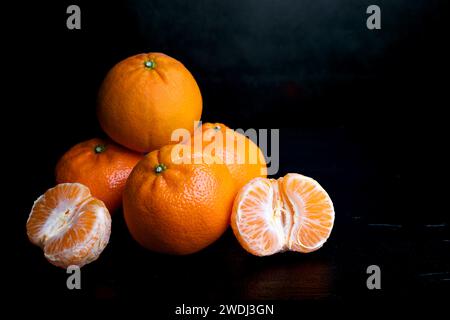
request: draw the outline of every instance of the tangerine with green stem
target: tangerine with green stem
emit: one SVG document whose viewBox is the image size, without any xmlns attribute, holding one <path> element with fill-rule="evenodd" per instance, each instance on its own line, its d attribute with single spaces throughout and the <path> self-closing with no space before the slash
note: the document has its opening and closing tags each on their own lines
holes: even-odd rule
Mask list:
<svg viewBox="0 0 450 320">
<path fill-rule="evenodd" d="M 143 155 L 127 149 L 109 140 L 95 138 L 82 142 L 74 146 L 64 154 L 58 162 L 55 170 L 57 183 L 81 183 L 89 188 L 93 196 L 98 198 L 103 201 L 112 214 L 121 206 L 122 200 L 122 195 L 126 180 L 132 169 L 143 157 Z"/>
</svg>

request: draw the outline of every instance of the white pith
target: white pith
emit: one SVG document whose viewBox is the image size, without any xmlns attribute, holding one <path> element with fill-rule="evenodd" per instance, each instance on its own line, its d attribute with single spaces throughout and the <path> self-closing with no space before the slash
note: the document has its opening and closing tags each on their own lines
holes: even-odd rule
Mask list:
<svg viewBox="0 0 450 320">
<path fill-rule="evenodd" d="M 257 230 L 253 227 L 251 233 L 244 231 L 243 228 L 247 228 L 248 219 L 244 222 L 241 218 L 246 209 L 241 206 L 243 203 L 241 200 L 238 204 L 237 212 L 239 213 L 236 218 L 236 224 L 239 234 L 241 234 L 246 243 L 254 243 L 252 246 L 254 247 L 255 251 L 261 253 L 261 255 L 270 255 L 284 249 L 285 237 L 284 226 L 282 222 L 282 215 L 284 215 L 283 207 L 277 204 L 274 209 L 272 205 L 274 197 L 273 183 L 267 184 L 264 179 L 256 178 L 242 189 L 239 195 L 241 199 L 248 199 L 250 198 L 264 209 L 263 216 L 266 221 L 266 230 Z M 254 241 L 249 237 L 254 233 L 259 231 L 261 235 L 267 230 L 275 235 L 278 245 L 268 250 L 263 247 L 264 244 L 262 240 Z M 252 198 L 249 194 L 255 187 L 255 185 L 258 185 L 262 188 L 270 190 L 267 192 L 268 198 L 262 203 L 260 198 Z"/>
<path fill-rule="evenodd" d="M 106 246 L 109 240 L 111 228 L 111 218 L 107 209 L 104 205 L 90 204 L 88 203 L 94 199 L 88 191 L 87 196 L 78 193 L 77 198 L 70 200 L 61 200 L 55 208 L 48 208 L 51 212 L 45 222 L 40 228 L 36 235 L 28 235 L 31 241 L 42 248 L 45 256 L 51 263 L 64 268 L 72 264 L 82 266 L 95 260 L 100 254 Z M 86 210 L 85 205 L 94 207 L 90 211 L 94 213 L 96 217 L 94 224 L 89 233 L 85 236 L 84 241 L 66 249 L 50 254 L 47 252 L 48 246 L 52 242 L 62 238 L 69 229 L 71 229 Z M 45 199 L 43 194 L 35 201 L 27 222 L 32 218 L 35 206 Z M 76 184 L 86 191 L 88 187 L 78 184 Z"/>
<path fill-rule="evenodd" d="M 71 248 L 68 248 L 55 254 L 51 255 L 44 252 L 47 259 L 54 264 L 60 266 L 65 266 L 73 261 L 78 261 L 76 264 L 80 267 L 93 261 L 96 260 L 107 244 L 110 236 L 111 220 L 109 213 L 105 207 L 99 207 L 96 211 L 96 218 L 94 226 L 86 237 L 84 241 Z M 56 236 L 61 236 L 64 234 L 62 233 Z"/>
<path fill-rule="evenodd" d="M 40 231 L 39 237 L 43 246 L 47 240 L 62 236 L 67 230 L 71 228 L 74 221 L 79 214 L 79 209 L 83 204 L 93 198 L 87 197 L 89 198 L 82 199 L 79 197 L 74 200 L 66 200 L 59 203 L 57 207 L 53 209 L 47 220 Z"/>
<path fill-rule="evenodd" d="M 327 240 L 333 227 L 329 228 L 327 236 L 323 238 L 313 246 L 309 246 L 305 244 L 298 238 L 301 233 L 301 230 L 310 224 L 314 225 L 318 225 L 318 222 L 307 217 L 305 213 L 306 208 L 305 201 L 311 194 L 313 190 L 325 195 L 327 203 L 331 208 L 333 212 L 331 216 L 331 225 L 334 225 L 334 210 L 332 202 L 326 191 L 322 188 L 318 182 L 311 178 L 297 174 L 288 174 L 284 179 L 288 180 L 301 178 L 304 181 L 309 180 L 314 187 L 314 189 L 310 192 L 301 196 L 297 192 L 288 190 L 287 197 L 293 209 L 293 219 L 295 222 L 291 230 L 287 245 L 290 250 L 294 250 L 294 245 L 297 243 L 307 251 L 313 251 L 320 248 Z"/>
</svg>

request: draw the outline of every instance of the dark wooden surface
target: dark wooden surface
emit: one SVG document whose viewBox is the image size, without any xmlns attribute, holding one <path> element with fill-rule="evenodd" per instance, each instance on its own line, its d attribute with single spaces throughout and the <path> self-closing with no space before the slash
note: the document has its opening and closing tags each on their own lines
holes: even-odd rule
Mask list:
<svg viewBox="0 0 450 320">
<path fill-rule="evenodd" d="M 82 269 L 82 290 L 70 291 L 66 288 L 67 273 L 47 263 L 39 249 L 30 245 L 26 250 L 16 253 L 14 260 L 23 262 L 15 282 L 13 294 L 35 301 L 54 299 L 61 302 L 67 299 L 93 300 L 98 299 L 106 301 L 113 299 L 137 301 L 146 300 L 148 306 L 163 313 L 176 303 L 209 304 L 252 301 L 259 303 L 275 301 L 317 302 L 347 303 L 380 301 L 385 302 L 436 298 L 445 299 L 450 288 L 450 277 L 448 224 L 409 227 L 401 225 L 369 224 L 359 219 L 343 230 L 336 229 L 329 241 L 320 251 L 306 255 L 295 253 L 283 253 L 270 257 L 260 258 L 249 255 L 240 247 L 230 231 L 214 245 L 200 253 L 184 257 L 167 256 L 152 253 L 140 248 L 129 236 L 120 217 L 115 217 L 111 242 L 98 261 Z M 381 290 L 368 290 L 366 286 L 366 268 L 373 263 L 381 267 Z"/>
</svg>

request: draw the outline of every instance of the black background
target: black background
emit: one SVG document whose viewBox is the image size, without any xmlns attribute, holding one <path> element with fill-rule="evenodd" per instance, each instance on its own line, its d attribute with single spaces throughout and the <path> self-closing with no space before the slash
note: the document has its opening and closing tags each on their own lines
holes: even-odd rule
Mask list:
<svg viewBox="0 0 450 320">
<path fill-rule="evenodd" d="M 13 297 L 45 299 L 144 298 L 155 308 L 172 313 L 172 305 L 179 302 L 220 302 L 258 299 L 333 302 L 385 300 L 448 294 L 450 270 L 447 258 L 450 253 L 448 211 L 438 205 L 446 196 L 433 185 L 432 178 L 445 175 L 438 168 L 443 159 L 438 157 L 445 145 L 439 141 L 445 132 L 445 120 L 436 111 L 448 103 L 448 31 L 445 24 L 449 13 L 447 1 L 284 0 L 174 1 L 131 0 L 127 1 L 66 1 L 18 4 L 4 13 L 12 18 L 6 35 L 12 57 L 3 62 L 11 75 L 8 80 L 11 116 L 5 125 L 9 150 L 15 155 L 6 159 L 12 179 L 7 200 L 7 214 L 13 217 L 12 237 Z M 65 288 L 66 273 L 46 263 L 41 251 L 27 242 L 25 224 L 32 202 L 54 183 L 54 167 L 59 157 L 75 143 L 103 134 L 95 116 L 96 93 L 105 74 L 115 63 L 133 54 L 152 51 L 165 53 L 183 62 L 197 80 L 204 100 L 203 122 L 224 122 L 231 128 L 280 128 L 280 169 L 275 178 L 294 171 L 314 177 L 329 193 L 335 204 L 336 222 L 331 238 L 321 251 L 307 255 L 287 253 L 261 259 L 250 256 L 239 247 L 231 232 L 227 232 L 221 240 L 200 253 L 185 257 L 173 257 L 153 254 L 142 249 L 131 239 L 120 215 L 114 216 L 111 242 L 98 261 L 82 269 L 82 291 L 70 291 Z M 366 267 L 371 264 L 380 265 L 382 272 L 382 291 L 369 291 L 366 287 Z M 366 7 L 372 4 L 380 5 L 382 13 L 382 30 L 366 29 Z M 81 8 L 82 30 L 66 29 L 66 7 L 77 3 Z"/>
</svg>

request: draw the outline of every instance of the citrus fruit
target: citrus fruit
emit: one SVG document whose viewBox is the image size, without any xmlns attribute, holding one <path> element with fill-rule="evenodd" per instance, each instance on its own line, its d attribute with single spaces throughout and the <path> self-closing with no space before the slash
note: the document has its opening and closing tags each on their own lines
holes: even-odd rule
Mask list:
<svg viewBox="0 0 450 320">
<path fill-rule="evenodd" d="M 333 226 L 335 214 L 332 201 L 325 190 L 314 179 L 295 173 L 290 173 L 277 180 L 273 179 L 257 178 L 252 180 L 240 190 L 234 202 L 231 220 L 232 229 L 238 240 L 244 249 L 257 256 L 264 256 L 287 250 L 307 253 L 319 249 L 329 237 Z"/>
<path fill-rule="evenodd" d="M 103 202 L 93 197 L 87 187 L 78 183 L 64 183 L 48 190 L 35 201 L 26 224 L 27 234 L 32 243 L 42 248 L 48 261 L 57 266 L 65 268 L 71 265 L 76 265 L 80 267 L 97 259 L 109 241 L 111 226 L 111 219 L 108 211 Z"/>
<path fill-rule="evenodd" d="M 222 123 L 205 123 L 195 131 L 193 135 L 202 134 L 202 148 L 206 153 L 210 153 L 215 156 L 223 163 L 227 166 L 235 184 L 236 192 L 242 188 L 247 182 L 256 177 L 267 177 L 267 168 L 263 153 L 255 143 L 244 135 L 231 129 Z M 196 143 L 195 138 L 191 139 L 193 148 L 195 148 Z"/>
<path fill-rule="evenodd" d="M 124 217 L 129 230 L 134 239 L 144 247 L 157 252 L 182 255 L 196 252 L 211 244 L 221 236 L 228 227 L 234 195 L 234 188 L 232 180 L 226 166 L 214 163 L 214 159 L 209 159 L 201 153 L 183 153 L 175 151 L 175 145 L 169 145 L 150 153 L 141 161 L 134 168 L 127 181 L 123 199 Z"/>
<path fill-rule="evenodd" d="M 202 109 L 202 97 L 198 86 L 194 78 L 181 62 L 162 53 L 145 53 L 130 57 L 118 63 L 109 71 L 100 88 L 98 99 L 98 119 L 105 132 L 114 140 L 120 144 L 137 151 L 146 152 L 154 150 L 171 143 L 171 135 L 174 130 L 183 128 L 189 130 L 192 134 L 194 122 L 200 120 Z"/>
<path fill-rule="evenodd" d="M 72 182 L 77 182 L 86 185 L 90 190 L 93 196 L 103 201 L 111 213 L 121 206 L 123 189 L 127 178 L 136 163 L 142 159 L 143 155 L 129 150 L 110 141 L 101 139 L 93 139 L 79 143 L 64 154 L 57 164 L 55 172 L 57 183 Z"/>
</svg>

